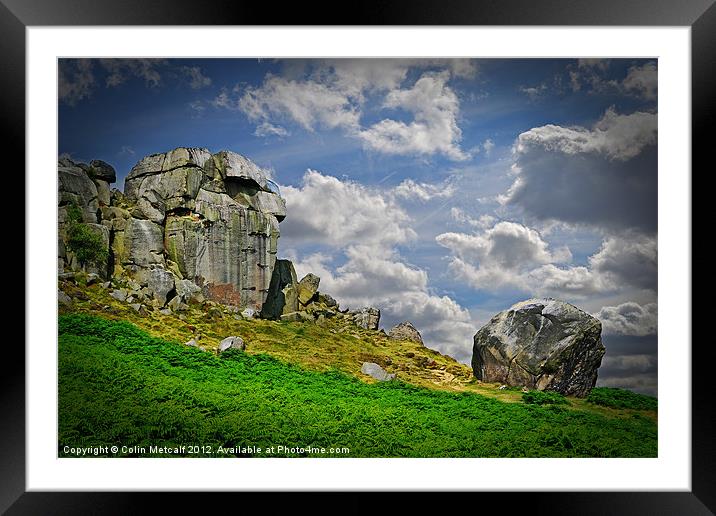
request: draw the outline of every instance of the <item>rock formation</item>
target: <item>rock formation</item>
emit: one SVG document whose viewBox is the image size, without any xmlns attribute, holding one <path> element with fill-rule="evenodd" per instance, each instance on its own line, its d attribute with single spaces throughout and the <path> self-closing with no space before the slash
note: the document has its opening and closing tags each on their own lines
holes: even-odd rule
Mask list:
<svg viewBox="0 0 716 516">
<path fill-rule="evenodd" d="M 84 271 L 104 280 L 112 279 L 113 289 L 110 295 L 144 313 L 151 307 L 170 313 L 187 311 L 193 303 L 215 302 L 234 307 L 243 318 L 259 317 L 276 320 L 320 323 L 332 317 L 344 317 L 364 329 L 378 330 L 380 310 L 369 307 L 349 312 L 340 310 L 338 302 L 328 294 L 319 291 L 320 278 L 310 272 L 299 281 L 292 262 L 277 259 L 279 224 L 286 216 L 285 202 L 265 171 L 240 154 L 224 150 L 213 155 L 205 148 L 181 148 L 144 157 L 131 169 L 124 182 L 124 193 L 110 187 L 117 174 L 110 165 L 98 160 L 85 164 L 62 158 L 58 163 L 59 189 L 59 274 Z M 80 263 L 67 246 L 70 224 L 82 224 L 84 230 L 95 233 L 107 259 L 100 263 Z"/>
<path fill-rule="evenodd" d="M 158 305 L 163 305 L 179 294 L 184 302 L 197 295 L 196 286 L 205 298 L 226 304 L 260 311 L 267 297 L 275 265 L 279 232 L 278 223 L 286 216 L 285 203 L 268 179 L 266 172 L 241 155 L 226 150 L 212 155 L 207 149 L 178 148 L 166 153 L 147 156 L 135 165 L 126 178 L 124 195 L 117 191 L 109 192 L 109 183 L 115 180 L 114 170 L 104 162 L 94 161 L 87 165 L 64 159 L 59 162 L 58 171 L 59 177 L 60 267 L 78 271 L 79 265 L 65 252 L 63 227 L 67 220 L 67 206 L 75 203 L 82 211 L 83 222 L 104 236 L 110 253 L 108 263 L 100 266 L 102 275 L 131 279 L 148 288 Z"/>
<path fill-rule="evenodd" d="M 380 318 L 380 310 L 372 307 L 365 307 L 358 310 L 349 312 L 348 315 L 351 316 L 355 324 L 365 329 L 378 330 Z"/>
<path fill-rule="evenodd" d="M 411 341 L 423 344 L 423 342 L 420 332 L 408 321 L 406 321 L 398 324 L 388 331 L 388 335 L 391 339 L 398 340 Z"/>
<path fill-rule="evenodd" d="M 392 380 L 396 378 L 396 374 L 390 374 L 386 371 L 378 364 L 371 362 L 363 362 L 361 368 L 361 373 L 370 376 L 375 379 L 379 381 L 388 381 Z"/>
<path fill-rule="evenodd" d="M 524 386 L 535 389 L 556 391 L 566 395 L 586 396 L 596 384 L 598 369 L 605 351 L 601 338 L 601 322 L 584 311 L 564 302 L 548 298 L 523 301 L 496 315 L 474 335 L 472 366 L 475 378 L 487 382 L 497 382 L 515 386 Z"/>
</svg>

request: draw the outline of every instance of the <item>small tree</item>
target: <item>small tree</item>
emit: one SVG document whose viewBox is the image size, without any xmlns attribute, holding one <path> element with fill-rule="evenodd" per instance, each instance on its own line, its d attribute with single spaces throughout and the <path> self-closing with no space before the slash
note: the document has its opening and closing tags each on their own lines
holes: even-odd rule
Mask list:
<svg viewBox="0 0 716 516">
<path fill-rule="evenodd" d="M 96 266 L 100 266 L 107 262 L 108 255 L 108 251 L 100 234 L 94 231 L 86 224 L 82 223 L 82 213 L 77 204 L 73 203 L 67 207 L 66 245 L 67 249 L 74 253 L 78 260 L 81 266 L 92 264 Z"/>
</svg>

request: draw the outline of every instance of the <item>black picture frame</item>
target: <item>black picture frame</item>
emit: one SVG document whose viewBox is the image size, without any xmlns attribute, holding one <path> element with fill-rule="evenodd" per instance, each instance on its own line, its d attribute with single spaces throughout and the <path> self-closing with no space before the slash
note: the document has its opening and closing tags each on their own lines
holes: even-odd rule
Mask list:
<svg viewBox="0 0 716 516">
<path fill-rule="evenodd" d="M 448 3 L 434 0 L 380 1 L 346 6 L 350 16 L 325 20 L 325 13 L 340 13 L 336 3 L 282 4 L 231 1 L 157 0 L 0 0 L 0 39 L 1 43 L 0 87 L 5 138 L 6 156 L 13 155 L 13 174 L 24 167 L 25 129 L 25 30 L 27 26 L 156 25 L 456 25 L 691 26 L 692 60 L 692 170 L 705 164 L 711 144 L 709 138 L 716 120 L 716 7 L 713 0 L 555 0 L 459 0 Z M 692 344 L 692 490 L 688 492 L 481 493 L 472 497 L 481 496 L 479 506 L 484 508 L 505 503 L 500 497 L 510 496 L 510 508 L 529 507 L 530 513 L 571 514 L 712 514 L 716 509 L 716 477 L 714 411 L 709 357 L 712 341 L 708 339 L 680 345 Z M 0 379 L 0 511 L 10 514 L 65 514 L 142 512 L 147 505 L 146 493 L 93 493 L 25 492 L 25 356 L 18 345 L 6 347 Z M 194 499 L 183 492 L 164 495 L 165 510 L 176 503 L 187 509 Z M 340 504 L 347 508 L 358 508 L 361 493 L 354 493 Z M 25 240 L 25 227 L 22 234 L 9 241 L 16 243 Z M 415 494 L 419 503 L 430 501 L 430 497 Z M 382 502 L 381 511 L 392 509 L 392 502 Z M 306 495 L 293 493 L 294 503 Z M 42 344 L 25 341 L 26 346 Z"/>
</svg>

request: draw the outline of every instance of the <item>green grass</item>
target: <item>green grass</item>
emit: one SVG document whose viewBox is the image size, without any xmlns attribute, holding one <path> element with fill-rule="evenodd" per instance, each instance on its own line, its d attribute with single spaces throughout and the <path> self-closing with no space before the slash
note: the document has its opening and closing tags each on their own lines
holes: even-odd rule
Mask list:
<svg viewBox="0 0 716 516">
<path fill-rule="evenodd" d="M 566 398 L 561 394 L 557 392 L 545 391 L 531 391 L 523 394 L 522 398 L 526 404 L 545 405 L 552 405 L 567 404 Z"/>
<path fill-rule="evenodd" d="M 397 381 L 371 385 L 338 370 L 322 371 L 308 370 L 263 354 L 234 352 L 220 356 L 154 337 L 127 322 L 109 321 L 92 315 L 61 315 L 59 322 L 59 456 L 70 456 L 63 448 L 96 446 L 145 447 L 145 454 L 132 451 L 99 454 L 103 456 L 175 456 L 149 452 L 151 446 L 211 446 L 214 453 L 219 447 L 272 446 L 334 448 L 349 448 L 348 457 L 655 457 L 657 452 L 657 429 L 654 421 L 639 414 L 611 418 L 600 413 L 521 403 L 509 403 L 470 392 L 454 392 L 418 387 Z M 269 456 L 264 453 L 241 454 L 241 449 L 199 456 Z M 306 455 L 300 453 L 276 452 L 280 456 Z"/>
<path fill-rule="evenodd" d="M 622 389 L 603 387 L 593 388 L 586 401 L 597 405 L 614 408 L 657 411 L 657 398 Z"/>
</svg>

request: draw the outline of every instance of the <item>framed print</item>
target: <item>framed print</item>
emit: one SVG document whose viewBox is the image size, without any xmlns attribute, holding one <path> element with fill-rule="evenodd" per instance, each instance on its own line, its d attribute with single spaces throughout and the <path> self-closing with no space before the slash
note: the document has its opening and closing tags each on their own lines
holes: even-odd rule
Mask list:
<svg viewBox="0 0 716 516">
<path fill-rule="evenodd" d="M 191 20 L 159 4 L 143 10 L 91 5 L 80 16 L 75 3 L 4 3 L 6 96 L 14 149 L 26 142 L 26 328 L 25 375 L 7 376 L 6 403 L 4 510 L 35 513 L 60 501 L 78 512 L 95 504 L 132 503 L 132 491 L 531 491 L 521 499 L 555 500 L 563 513 L 642 510 L 706 513 L 713 509 L 712 411 L 708 396 L 705 349 L 691 338 L 691 162 L 702 155 L 712 106 L 715 12 L 710 3 L 648 5 L 640 2 L 593 12 L 574 2 L 537 9 L 530 3 L 413 6 L 404 12 L 385 5 L 379 17 L 358 8 L 352 26 L 260 25 L 268 18 L 222 5 Z M 81 491 L 116 492 L 83 497 Z"/>
</svg>

